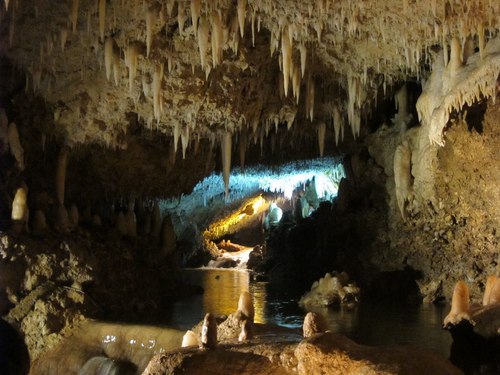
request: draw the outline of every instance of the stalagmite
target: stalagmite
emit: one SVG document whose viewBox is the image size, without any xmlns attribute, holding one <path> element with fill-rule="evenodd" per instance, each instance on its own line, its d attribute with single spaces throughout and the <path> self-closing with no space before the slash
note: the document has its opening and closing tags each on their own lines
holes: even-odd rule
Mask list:
<svg viewBox="0 0 500 375">
<path fill-rule="evenodd" d="M 443 324 L 445 327 L 450 324 L 454 325 L 459 323 L 461 320 L 465 319 L 470 320 L 469 311 L 469 289 L 464 281 L 459 281 L 455 286 L 452 299 L 452 304 L 450 313 L 445 317 Z"/>
<path fill-rule="evenodd" d="M 104 42 L 105 29 L 106 13 L 106 0 L 99 0 L 99 33 L 101 42 Z"/>
<path fill-rule="evenodd" d="M 225 188 L 225 196 L 227 200 L 229 196 L 229 181 L 231 166 L 231 157 L 232 139 L 232 135 L 230 132 L 226 132 L 223 136 L 221 143 L 222 164 L 223 172 L 223 177 Z"/>
<path fill-rule="evenodd" d="M 289 81 L 292 62 L 292 46 L 289 37 L 288 33 L 288 29 L 286 26 L 283 30 L 281 37 L 282 60 L 283 68 L 283 80 L 284 94 L 286 98 L 288 91 Z"/>
<path fill-rule="evenodd" d="M 198 30 L 198 44 L 200 56 L 201 66 L 204 71 L 207 65 L 206 58 L 208 49 L 209 39 L 209 23 L 205 17 L 200 17 L 200 24 Z"/>
<path fill-rule="evenodd" d="M 198 20 L 200 16 L 201 6 L 201 0 L 191 0 L 190 6 L 191 12 L 192 23 L 193 25 L 195 35 L 196 35 L 198 27 Z"/>
<path fill-rule="evenodd" d="M 247 0 L 238 0 L 237 7 L 237 11 L 239 27 L 240 35 L 242 39 L 244 36 L 244 31 L 246 14 Z"/>
<path fill-rule="evenodd" d="M 324 122 L 320 122 L 318 126 L 318 137 L 319 151 L 320 157 L 323 157 L 324 153 L 325 139 L 326 129 L 326 125 Z"/>
<path fill-rule="evenodd" d="M 252 329 L 252 323 L 248 320 L 244 320 L 241 325 L 241 330 L 237 340 L 240 342 L 244 342 L 249 340 L 253 338 Z"/>
<path fill-rule="evenodd" d="M 190 131 L 189 126 L 185 126 L 182 130 L 181 135 L 181 139 L 182 151 L 183 159 L 185 159 L 186 153 L 187 148 L 189 143 L 189 137 Z"/>
<path fill-rule="evenodd" d="M 302 78 L 304 77 L 306 66 L 306 61 L 307 53 L 306 46 L 303 44 L 302 43 L 299 47 L 300 56 L 301 66 L 301 70 Z"/>
<path fill-rule="evenodd" d="M 12 205 L 11 218 L 13 221 L 13 229 L 16 233 L 20 233 L 23 230 L 24 226 L 28 219 L 27 193 L 27 187 L 19 187 L 16 192 Z"/>
<path fill-rule="evenodd" d="M 217 323 L 214 316 L 208 312 L 204 318 L 203 324 L 202 324 L 200 348 L 214 348 L 217 344 Z"/>
<path fill-rule="evenodd" d="M 79 0 L 72 0 L 71 17 L 70 17 L 72 28 L 72 32 L 75 33 L 76 31 L 78 18 L 79 6 Z"/>
<path fill-rule="evenodd" d="M 20 171 L 23 171 L 25 167 L 24 160 L 24 150 L 20 142 L 19 134 L 17 128 L 16 124 L 13 122 L 8 125 L 7 134 L 10 152 L 13 157 L 14 157 L 16 161 L 16 165 Z"/>
<path fill-rule="evenodd" d="M 189 330 L 188 330 L 184 336 L 183 335 L 181 347 L 198 346 L 199 346 L 199 341 L 197 336 L 193 331 Z"/>
<path fill-rule="evenodd" d="M 493 287 L 497 281 L 498 278 L 494 275 L 490 275 L 492 276 L 488 276 L 487 280 L 483 297 L 483 303 L 482 301 L 483 306 L 486 306 L 490 304 L 491 293 L 493 288 Z"/>
<path fill-rule="evenodd" d="M 494 282 L 491 288 L 491 290 L 488 303 L 490 305 L 500 304 L 500 277 L 497 277 Z"/>
<path fill-rule="evenodd" d="M 153 85 L 152 89 L 153 93 L 153 102 L 154 116 L 158 123 L 159 122 L 163 111 L 162 104 L 162 84 L 164 72 L 164 68 L 163 64 L 155 65 L 155 70 L 153 76 Z"/>
<path fill-rule="evenodd" d="M 238 303 L 238 311 L 240 311 L 249 321 L 253 323 L 254 322 L 254 318 L 255 312 L 254 308 L 252 295 L 247 291 L 243 291 L 240 295 Z"/>
<path fill-rule="evenodd" d="M 155 201 L 153 208 L 151 216 L 151 236 L 157 238 L 160 236 L 161 226 L 161 215 L 158 203 L 156 202 Z"/>
<path fill-rule="evenodd" d="M 157 19 L 157 16 L 155 8 L 151 7 L 150 7 L 146 13 L 146 57 L 149 58 L 152 43 L 153 33 L 153 28 L 155 23 Z"/>
<path fill-rule="evenodd" d="M 411 202 L 412 196 L 412 188 L 411 163 L 411 152 L 408 141 L 404 140 L 402 144 L 397 147 L 394 156 L 394 170 L 395 190 L 398 206 L 403 220 L 406 221 L 407 217 L 406 202 Z"/>
<path fill-rule="evenodd" d="M 60 206 L 64 204 L 65 192 L 65 183 L 67 163 L 68 155 L 68 151 L 66 147 L 62 146 L 58 155 L 56 171 L 55 178 L 55 186 L 57 202 Z"/>
</svg>

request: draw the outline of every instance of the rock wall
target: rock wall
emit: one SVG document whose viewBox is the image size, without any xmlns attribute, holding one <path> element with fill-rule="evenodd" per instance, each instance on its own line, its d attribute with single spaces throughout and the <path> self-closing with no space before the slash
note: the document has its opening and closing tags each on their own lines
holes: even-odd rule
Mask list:
<svg viewBox="0 0 500 375">
<path fill-rule="evenodd" d="M 498 272 L 500 259 L 499 246 L 500 202 L 499 195 L 500 171 L 498 167 L 500 143 L 499 131 L 500 105 L 489 100 L 483 120 L 481 107 L 485 108 L 485 102 L 468 109 L 468 123 L 458 117 L 450 121 L 444 135 L 445 146 L 437 148 L 434 164 L 428 166 L 435 197 L 435 206 L 425 206 L 414 198 L 406 205 L 407 219 L 403 219 L 397 201 L 393 166 L 395 149 L 406 139 L 412 151 L 411 183 L 414 177 L 415 158 L 426 153 L 418 148 L 420 127 L 413 127 L 403 133 L 395 126 L 382 126 L 365 140 L 366 149 L 346 159 L 345 164 L 349 177 L 341 183 L 338 197 L 332 205 L 324 204 L 309 218 L 295 224 L 293 220 L 283 223 L 268 239 L 268 251 L 270 257 L 262 269 L 279 279 L 299 280 L 299 290 L 305 290 L 313 281 L 328 271 L 345 270 L 362 284 L 362 289 L 373 297 L 377 295 L 391 299 L 421 300 L 435 302 L 449 298 L 456 280 L 465 279 L 470 284 L 472 298 L 479 301 L 487 275 Z"/>
</svg>

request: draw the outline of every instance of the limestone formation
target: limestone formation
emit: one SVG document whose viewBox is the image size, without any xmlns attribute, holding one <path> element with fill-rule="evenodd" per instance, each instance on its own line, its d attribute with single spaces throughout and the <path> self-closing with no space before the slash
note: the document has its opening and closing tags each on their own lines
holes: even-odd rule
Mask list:
<svg viewBox="0 0 500 375">
<path fill-rule="evenodd" d="M 397 147 L 394 156 L 394 175 L 396 198 L 398 207 L 403 220 L 407 220 L 407 204 L 412 202 L 412 186 L 411 163 L 411 152 L 409 144 L 407 141 L 403 141 L 403 143 Z"/>
<path fill-rule="evenodd" d="M 214 316 L 208 312 L 204 318 L 201 331 L 200 348 L 205 348 L 210 349 L 214 348 L 217 344 L 217 323 Z"/>
<path fill-rule="evenodd" d="M 326 325 L 323 318 L 319 314 L 312 312 L 308 312 L 304 318 L 303 327 L 303 334 L 304 338 L 308 338 L 313 336 L 319 333 L 326 332 Z"/>
<path fill-rule="evenodd" d="M 253 299 L 251 295 L 248 291 L 243 291 L 240 295 L 238 303 L 238 308 L 237 310 L 241 312 L 252 324 L 254 320 L 255 311 L 254 308 Z"/>
<path fill-rule="evenodd" d="M 198 347 L 199 345 L 199 341 L 198 337 L 193 331 L 189 330 L 188 330 L 183 337 L 181 346 L 184 347 L 194 346 Z"/>
</svg>

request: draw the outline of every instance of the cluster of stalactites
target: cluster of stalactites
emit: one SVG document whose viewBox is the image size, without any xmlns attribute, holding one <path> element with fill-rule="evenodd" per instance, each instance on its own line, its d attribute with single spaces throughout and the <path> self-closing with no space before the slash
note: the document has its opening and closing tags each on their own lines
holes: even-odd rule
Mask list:
<svg viewBox="0 0 500 375">
<path fill-rule="evenodd" d="M 459 112 L 465 104 L 470 105 L 484 98 L 491 98 L 495 100 L 497 89 L 497 79 L 500 73 L 500 37 L 498 36 L 489 41 L 484 48 L 477 53 L 468 57 L 466 66 L 463 64 L 461 46 L 460 42 L 454 38 L 451 43 L 451 54 L 449 59 L 437 58 L 433 65 L 433 71 L 423 90 L 422 94 L 417 101 L 417 110 L 421 123 L 427 127 L 430 142 L 441 146 L 444 146 L 443 132 L 451 112 L 455 111 Z M 443 63 L 447 60 L 447 64 Z"/>
</svg>

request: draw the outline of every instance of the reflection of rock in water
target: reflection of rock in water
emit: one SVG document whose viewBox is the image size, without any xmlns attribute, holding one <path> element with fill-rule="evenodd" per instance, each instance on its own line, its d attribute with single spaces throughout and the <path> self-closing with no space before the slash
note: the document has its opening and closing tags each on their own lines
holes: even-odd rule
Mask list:
<svg viewBox="0 0 500 375">
<path fill-rule="evenodd" d="M 93 357 L 87 361 L 77 374 L 80 375 L 132 375 L 136 374 L 137 367 L 132 364 L 128 362 L 111 359 L 106 357 L 99 356 L 97 357 Z"/>
<path fill-rule="evenodd" d="M 6 322 L 2 319 L 0 319 L 0 374 L 5 375 L 23 375 L 28 374 L 30 363 L 29 354 L 26 346 L 22 338 L 18 332 Z"/>
<path fill-rule="evenodd" d="M 142 373 L 151 358 L 156 354 L 181 347 L 183 332 L 174 329 L 150 326 L 127 325 L 89 322 L 59 346 L 33 363 L 32 375 L 58 375 L 77 374 L 86 367 L 86 372 L 80 372 L 82 374 L 121 374 L 136 373 L 130 369 L 136 368 L 138 373 Z M 102 368 L 104 372 L 92 372 Z"/>
</svg>

